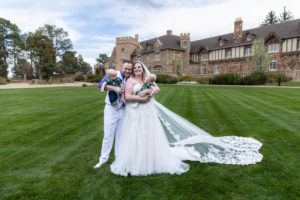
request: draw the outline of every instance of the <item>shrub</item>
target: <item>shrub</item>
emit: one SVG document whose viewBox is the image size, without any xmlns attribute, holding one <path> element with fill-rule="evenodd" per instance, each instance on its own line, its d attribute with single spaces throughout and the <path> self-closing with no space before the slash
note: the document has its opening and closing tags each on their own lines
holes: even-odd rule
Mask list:
<svg viewBox="0 0 300 200">
<path fill-rule="evenodd" d="M 91 74 L 87 76 L 89 82 L 100 82 L 103 77 L 104 76 L 100 75 Z"/>
<path fill-rule="evenodd" d="M 82 87 L 87 87 L 87 84 L 84 83 L 83 85 L 82 83 Z"/>
<path fill-rule="evenodd" d="M 4 78 L 0 78 L 0 85 L 4 85 L 7 84 L 7 79 Z"/>
<path fill-rule="evenodd" d="M 267 75 L 262 71 L 256 71 L 242 78 L 239 74 L 233 73 L 226 73 L 217 75 L 209 79 L 209 84 L 231 85 L 252 85 L 265 84 L 267 81 Z"/>
<path fill-rule="evenodd" d="M 279 73 L 268 73 L 267 76 L 267 82 L 270 83 L 274 82 L 278 82 L 279 77 L 280 79 L 280 81 L 283 82 L 287 82 L 289 81 L 289 77 L 283 74 Z"/>
<path fill-rule="evenodd" d="M 84 79 L 83 75 L 78 75 L 77 77 L 76 75 L 75 81 L 80 81 L 84 80 Z"/>
<path fill-rule="evenodd" d="M 242 79 L 241 84 L 244 85 L 252 85 L 265 84 L 267 81 L 267 75 L 262 71 L 256 71 L 252 73 L 251 74 L 246 76 L 243 78 Z"/>
<path fill-rule="evenodd" d="M 239 74 L 233 73 L 223 73 L 225 74 L 220 74 L 213 77 L 209 79 L 209 84 L 213 84 L 228 85 L 239 85 L 241 82 L 241 76 Z"/>
<path fill-rule="evenodd" d="M 157 74 L 157 77 L 156 82 L 158 83 L 162 83 L 173 84 L 178 82 L 178 79 L 175 77 L 171 76 L 167 74 Z"/>
</svg>

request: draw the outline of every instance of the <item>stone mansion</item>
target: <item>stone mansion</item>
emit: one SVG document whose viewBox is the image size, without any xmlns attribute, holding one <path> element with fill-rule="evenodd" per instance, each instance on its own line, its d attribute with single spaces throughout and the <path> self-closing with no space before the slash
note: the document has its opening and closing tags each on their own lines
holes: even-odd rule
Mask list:
<svg viewBox="0 0 300 200">
<path fill-rule="evenodd" d="M 269 67 L 265 70 L 268 72 L 279 72 L 284 73 L 294 80 L 300 80 L 300 19 L 290 21 L 272 25 L 265 26 L 247 30 L 242 30 L 243 22 L 241 18 L 237 18 L 234 23 L 234 28 L 233 33 L 222 35 L 194 41 L 190 41 L 190 33 L 182 33 L 178 36 L 172 34 L 172 30 L 167 30 L 166 35 L 151 39 L 139 42 L 138 34 L 133 37 L 120 37 L 116 38 L 116 44 L 111 55 L 108 59 L 104 66 L 105 69 L 110 68 L 120 69 L 123 60 L 141 61 L 154 73 L 162 73 L 176 76 L 173 65 L 173 61 L 176 54 L 180 54 L 183 65 L 183 75 L 194 76 L 209 76 L 221 73 L 231 72 L 240 73 L 241 75 L 251 73 L 252 69 L 250 65 L 249 58 L 251 59 L 251 47 L 254 39 L 260 37 L 264 38 L 266 49 L 270 56 L 270 60 Z M 95 65 L 95 71 L 100 69 Z"/>
</svg>

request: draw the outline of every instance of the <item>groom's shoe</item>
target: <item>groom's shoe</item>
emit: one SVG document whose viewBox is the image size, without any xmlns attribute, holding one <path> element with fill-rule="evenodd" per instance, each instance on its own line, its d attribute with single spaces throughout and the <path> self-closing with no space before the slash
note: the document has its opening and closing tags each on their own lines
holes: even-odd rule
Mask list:
<svg viewBox="0 0 300 200">
<path fill-rule="evenodd" d="M 98 162 L 94 167 L 95 169 L 100 167 L 101 166 L 108 161 L 102 161 L 102 160 Z"/>
</svg>

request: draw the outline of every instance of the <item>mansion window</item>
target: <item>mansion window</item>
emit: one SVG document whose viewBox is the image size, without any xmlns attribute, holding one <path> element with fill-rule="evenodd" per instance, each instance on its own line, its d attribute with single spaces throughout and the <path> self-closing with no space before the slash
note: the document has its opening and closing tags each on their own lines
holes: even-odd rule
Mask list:
<svg viewBox="0 0 300 200">
<path fill-rule="evenodd" d="M 150 60 L 150 55 L 147 55 L 146 58 L 148 60 Z"/>
<path fill-rule="evenodd" d="M 192 54 L 191 59 L 192 62 L 197 63 L 198 63 L 198 55 L 196 54 Z"/>
<path fill-rule="evenodd" d="M 245 49 L 245 56 L 250 56 L 251 54 L 251 49 L 252 48 L 248 47 L 246 48 Z"/>
<path fill-rule="evenodd" d="M 270 69 L 269 67 L 270 71 L 276 71 L 277 64 L 277 60 L 276 59 L 272 59 L 270 62 L 270 67 L 269 65 Z"/>
<path fill-rule="evenodd" d="M 136 59 L 139 61 L 141 61 L 141 57 L 140 56 Z"/>
<path fill-rule="evenodd" d="M 300 39 L 298 39 L 298 48 L 300 51 Z"/>
<path fill-rule="evenodd" d="M 111 67 L 115 67 L 115 65 L 114 60 L 111 64 Z"/>
<path fill-rule="evenodd" d="M 208 60 L 208 54 L 201 54 L 201 60 L 203 61 Z"/>
<path fill-rule="evenodd" d="M 226 58 L 231 58 L 232 54 L 231 48 L 230 50 L 226 50 Z"/>
<path fill-rule="evenodd" d="M 206 65 L 203 65 L 202 71 L 203 69 L 202 73 L 203 72 L 204 75 L 205 73 L 206 75 L 207 71 Z"/>
<path fill-rule="evenodd" d="M 216 64 L 214 66 L 214 73 L 217 74 L 219 73 L 219 66 L 220 65 Z"/>
<path fill-rule="evenodd" d="M 158 53 L 159 54 L 155 54 L 155 61 L 160 61 L 160 54 Z"/>
<path fill-rule="evenodd" d="M 248 34 L 247 37 L 247 41 L 251 41 L 251 34 Z"/>
<path fill-rule="evenodd" d="M 187 41 L 184 41 L 183 43 L 183 47 L 184 49 L 187 48 Z"/>
<path fill-rule="evenodd" d="M 125 55 L 125 51 L 124 48 L 122 48 L 121 53 L 123 55 Z"/>
<path fill-rule="evenodd" d="M 155 73 L 162 73 L 162 67 L 154 67 L 153 69 Z"/>
<path fill-rule="evenodd" d="M 224 43 L 223 40 L 220 40 L 219 43 L 220 46 L 223 46 Z"/>
<path fill-rule="evenodd" d="M 268 52 L 270 53 L 275 52 L 279 52 L 279 43 L 274 43 L 276 44 L 272 44 L 268 45 Z"/>
</svg>

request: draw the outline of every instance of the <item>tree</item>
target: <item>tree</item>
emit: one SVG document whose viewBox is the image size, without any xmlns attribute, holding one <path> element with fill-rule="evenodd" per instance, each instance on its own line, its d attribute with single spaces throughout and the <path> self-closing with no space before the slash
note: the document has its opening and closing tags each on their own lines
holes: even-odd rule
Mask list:
<svg viewBox="0 0 300 200">
<path fill-rule="evenodd" d="M 8 67 L 9 63 L 8 62 L 8 58 L 13 55 L 14 59 L 14 63 L 16 64 L 17 56 L 18 53 L 20 48 L 19 49 L 20 41 L 20 31 L 18 27 L 14 24 L 10 22 L 10 21 L 3 18 L 0 18 L 0 77 L 7 78 L 8 71 Z"/>
<path fill-rule="evenodd" d="M 28 41 L 28 47 L 27 47 L 31 52 L 32 59 L 34 63 L 37 75 L 41 81 L 44 78 L 49 79 L 55 70 L 55 62 L 56 58 L 55 53 L 55 49 L 51 40 L 45 35 L 43 35 L 41 31 L 37 31 L 33 34 L 30 34 L 27 39 Z"/>
<path fill-rule="evenodd" d="M 262 22 L 261 26 L 267 26 L 265 25 L 275 24 L 279 22 L 278 18 L 275 13 L 275 11 L 270 11 L 267 15 L 265 20 Z"/>
<path fill-rule="evenodd" d="M 290 11 L 286 11 L 286 7 L 284 5 L 284 10 L 282 14 L 280 14 L 280 18 L 279 21 L 282 22 L 289 21 L 293 19 L 294 19 L 294 18 L 291 12 Z"/>
<path fill-rule="evenodd" d="M 97 65 L 102 66 L 107 62 L 107 57 L 108 59 L 107 54 L 99 54 L 98 58 L 96 58 Z"/>
<path fill-rule="evenodd" d="M 183 64 L 181 55 L 179 53 L 175 53 L 175 55 L 173 61 L 174 72 L 178 75 L 178 77 L 182 76 L 183 72 Z"/>
<path fill-rule="evenodd" d="M 55 53 L 56 57 L 61 58 L 62 55 L 67 51 L 71 50 L 72 48 L 72 43 L 70 39 L 68 38 L 68 34 L 63 28 L 59 28 L 54 25 L 45 24 L 44 26 L 39 28 L 38 30 L 40 31 L 50 39 L 55 49 Z"/>
<path fill-rule="evenodd" d="M 79 72 L 87 73 L 87 72 L 91 71 L 92 68 L 91 68 L 90 64 L 86 63 L 83 58 L 80 54 L 77 59 L 77 63 L 79 67 Z"/>
<path fill-rule="evenodd" d="M 24 78 L 24 75 L 26 75 L 27 79 L 32 79 L 33 77 L 33 72 L 32 68 L 30 64 L 26 59 L 22 58 L 18 58 L 17 61 L 16 65 L 12 68 L 12 70 L 14 74 L 15 77 L 20 78 Z"/>
<path fill-rule="evenodd" d="M 252 67 L 254 71 L 263 71 L 267 68 L 269 64 L 270 58 L 267 52 L 266 51 L 264 43 L 264 38 L 262 37 L 258 37 L 260 38 L 256 38 L 253 42 L 252 49 L 252 58 L 251 67 Z"/>
<path fill-rule="evenodd" d="M 67 51 L 62 54 L 62 57 L 58 64 L 58 71 L 59 73 L 70 74 L 74 74 L 74 73 L 79 71 L 79 67 L 77 62 L 76 53 L 76 52 L 71 51 Z"/>
</svg>

